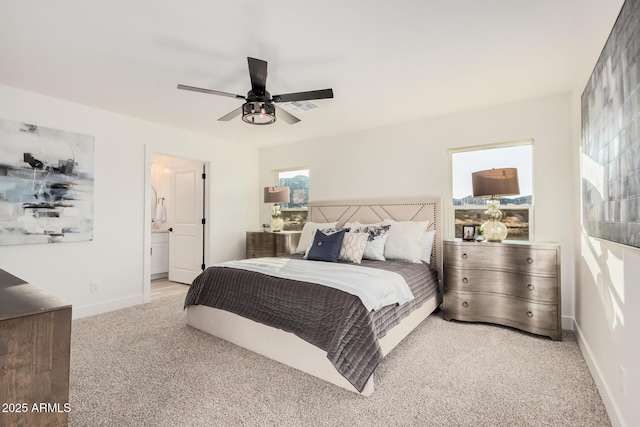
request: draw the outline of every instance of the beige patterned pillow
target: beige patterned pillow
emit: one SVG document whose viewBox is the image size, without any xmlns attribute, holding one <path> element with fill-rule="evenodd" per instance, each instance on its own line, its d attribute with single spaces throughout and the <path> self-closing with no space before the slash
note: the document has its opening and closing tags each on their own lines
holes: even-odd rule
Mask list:
<svg viewBox="0 0 640 427">
<path fill-rule="evenodd" d="M 339 261 L 346 261 L 360 264 L 367 244 L 368 237 L 368 233 L 356 233 L 346 232 L 344 237 L 339 255 Z"/>
</svg>

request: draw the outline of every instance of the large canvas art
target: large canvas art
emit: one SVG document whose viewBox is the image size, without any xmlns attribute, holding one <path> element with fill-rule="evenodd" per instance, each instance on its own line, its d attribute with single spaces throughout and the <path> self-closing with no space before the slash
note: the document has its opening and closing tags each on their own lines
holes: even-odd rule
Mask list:
<svg viewBox="0 0 640 427">
<path fill-rule="evenodd" d="M 640 33 L 640 0 L 627 0 L 623 6 L 612 31 L 582 95 L 582 173 L 583 225 L 588 235 L 640 248 Z"/>
<path fill-rule="evenodd" d="M 94 137 L 44 127 L 32 124 L 21 123 L 0 119 L 0 245 L 11 245 L 84 241 L 93 240 L 94 157 Z"/>
</svg>

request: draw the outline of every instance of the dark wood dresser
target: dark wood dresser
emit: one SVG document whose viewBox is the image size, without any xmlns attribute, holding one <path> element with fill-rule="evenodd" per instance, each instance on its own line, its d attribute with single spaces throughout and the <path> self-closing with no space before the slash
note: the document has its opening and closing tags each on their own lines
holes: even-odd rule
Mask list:
<svg viewBox="0 0 640 427">
<path fill-rule="evenodd" d="M 2 406 L 0 414 L 0 426 L 68 426 L 69 398 L 69 382 L 72 309 L 57 298 L 49 295 L 40 289 L 0 269 L 0 402 Z"/>
<path fill-rule="evenodd" d="M 246 232 L 246 258 L 269 257 L 273 257 L 291 254 L 295 252 L 300 239 L 301 231 L 264 232 L 260 231 L 257 232 Z"/>
</svg>

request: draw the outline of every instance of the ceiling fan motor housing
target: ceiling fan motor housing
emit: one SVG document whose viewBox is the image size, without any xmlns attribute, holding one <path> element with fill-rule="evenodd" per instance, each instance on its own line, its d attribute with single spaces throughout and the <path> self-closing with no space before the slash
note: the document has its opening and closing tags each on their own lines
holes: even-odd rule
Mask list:
<svg viewBox="0 0 640 427">
<path fill-rule="evenodd" d="M 258 125 L 267 125 L 275 122 L 276 118 L 275 111 L 275 107 L 272 103 L 264 101 L 247 101 L 242 108 L 242 120 L 247 123 Z"/>
</svg>

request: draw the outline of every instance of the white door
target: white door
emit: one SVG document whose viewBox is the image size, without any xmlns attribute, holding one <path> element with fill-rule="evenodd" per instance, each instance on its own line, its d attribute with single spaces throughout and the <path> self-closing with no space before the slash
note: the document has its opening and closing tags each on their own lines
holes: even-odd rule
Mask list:
<svg viewBox="0 0 640 427">
<path fill-rule="evenodd" d="M 171 169 L 170 176 L 170 205 L 167 211 L 167 221 L 170 228 L 169 255 L 169 280 L 186 284 L 190 284 L 202 270 L 203 250 L 203 181 L 202 177 L 203 169 L 201 164 L 194 163 L 194 166 L 175 168 Z"/>
</svg>

